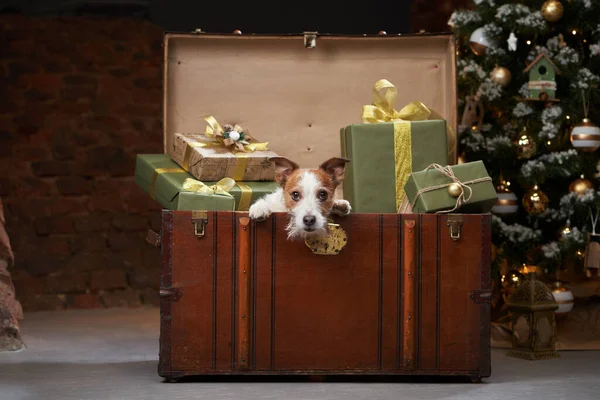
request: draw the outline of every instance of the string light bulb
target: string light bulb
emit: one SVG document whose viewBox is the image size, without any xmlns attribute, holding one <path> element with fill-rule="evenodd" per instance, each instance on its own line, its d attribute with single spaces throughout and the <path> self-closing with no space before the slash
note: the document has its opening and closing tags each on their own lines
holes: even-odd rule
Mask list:
<svg viewBox="0 0 600 400">
<path fill-rule="evenodd" d="M 577 30 L 573 29 L 572 34 L 575 35 L 577 34 Z"/>
<path fill-rule="evenodd" d="M 570 118 L 569 114 L 568 116 L 567 114 L 566 119 L 569 120 Z"/>
<path fill-rule="evenodd" d="M 529 40 L 526 41 L 527 45 L 531 45 L 531 41 Z"/>
</svg>

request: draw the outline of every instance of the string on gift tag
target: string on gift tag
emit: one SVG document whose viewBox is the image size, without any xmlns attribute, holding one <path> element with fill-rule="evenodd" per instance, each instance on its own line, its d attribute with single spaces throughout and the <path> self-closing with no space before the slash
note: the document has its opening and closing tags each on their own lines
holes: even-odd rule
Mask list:
<svg viewBox="0 0 600 400">
<path fill-rule="evenodd" d="M 468 185 L 489 181 L 491 181 L 491 177 L 483 177 L 468 181 L 462 182 L 455 176 L 454 172 L 450 166 L 445 167 L 435 163 L 429 165 L 424 171 L 431 169 L 435 169 L 452 180 L 452 182 L 433 186 L 421 189 L 417 192 L 411 206 L 413 209 L 418 199 L 421 194 L 440 189 L 449 187 L 453 184 L 457 184 L 461 187 L 461 191 L 457 199 L 454 207 L 450 210 L 441 210 L 436 213 L 450 213 L 458 209 L 465 203 L 469 202 L 472 196 L 472 189 Z M 465 191 L 468 190 L 468 196 L 465 198 Z"/>
</svg>

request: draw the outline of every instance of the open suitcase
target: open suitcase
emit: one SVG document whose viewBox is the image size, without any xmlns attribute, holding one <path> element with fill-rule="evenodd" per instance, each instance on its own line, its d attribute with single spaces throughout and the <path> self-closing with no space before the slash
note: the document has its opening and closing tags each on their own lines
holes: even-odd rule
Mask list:
<svg viewBox="0 0 600 400">
<path fill-rule="evenodd" d="M 288 242 L 284 229 L 287 215 L 278 213 L 263 222 L 251 221 L 245 212 L 162 211 L 162 232 L 155 242 L 162 249 L 160 351 L 158 374 L 171 382 L 190 375 L 299 374 L 448 375 L 469 377 L 475 381 L 490 376 L 489 299 L 490 290 L 491 222 L 490 215 L 460 214 L 353 214 L 335 219 L 331 226 L 343 236 L 332 253 L 303 242 Z M 398 105 L 418 99 L 443 115 L 456 133 L 455 45 L 452 35 L 364 36 L 294 35 L 280 36 L 197 34 L 169 34 L 165 36 L 164 124 L 165 150 L 172 145 L 174 132 L 197 132 L 204 128 L 203 115 L 212 114 L 220 121 L 231 121 L 250 128 L 251 132 L 281 155 L 297 162 L 302 167 L 315 167 L 328 158 L 340 155 L 339 128 L 359 121 L 361 106 L 370 102 L 371 84 L 384 77 L 399 86 Z"/>
</svg>

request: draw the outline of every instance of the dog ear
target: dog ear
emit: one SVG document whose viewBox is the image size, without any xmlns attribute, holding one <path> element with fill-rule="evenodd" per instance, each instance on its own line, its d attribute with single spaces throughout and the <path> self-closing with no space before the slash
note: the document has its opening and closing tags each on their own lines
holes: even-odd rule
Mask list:
<svg viewBox="0 0 600 400">
<path fill-rule="evenodd" d="M 344 158 L 339 158 L 335 157 L 328 160 L 321 164 L 319 168 L 326 172 L 329 175 L 336 186 L 340 184 L 344 178 L 345 169 L 346 165 L 351 160 Z"/>
<path fill-rule="evenodd" d="M 283 187 L 285 186 L 287 179 L 295 170 L 299 169 L 299 165 L 294 162 L 283 157 L 273 157 L 268 160 L 275 164 L 275 180 Z"/>
</svg>

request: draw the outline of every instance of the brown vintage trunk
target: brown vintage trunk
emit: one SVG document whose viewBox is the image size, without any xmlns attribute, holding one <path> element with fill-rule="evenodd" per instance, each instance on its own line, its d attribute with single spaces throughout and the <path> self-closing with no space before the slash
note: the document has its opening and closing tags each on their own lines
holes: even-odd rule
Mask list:
<svg viewBox="0 0 600 400">
<path fill-rule="evenodd" d="M 347 234 L 347 245 L 337 255 L 317 255 L 303 242 L 287 241 L 285 229 L 288 215 L 278 213 L 263 222 L 250 221 L 246 213 L 207 212 L 203 237 L 196 237 L 193 222 L 200 217 L 191 211 L 163 211 L 162 247 L 161 324 L 159 374 L 171 380 L 190 375 L 246 374 L 386 374 L 409 375 L 462 375 L 477 379 L 490 376 L 489 307 L 486 300 L 490 290 L 490 215 L 355 214 L 335 220 Z"/>
</svg>

